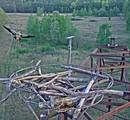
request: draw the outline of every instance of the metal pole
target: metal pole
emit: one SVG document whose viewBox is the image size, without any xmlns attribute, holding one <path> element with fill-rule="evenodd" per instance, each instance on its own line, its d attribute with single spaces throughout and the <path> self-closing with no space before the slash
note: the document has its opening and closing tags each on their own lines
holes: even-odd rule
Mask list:
<svg viewBox="0 0 130 120">
<path fill-rule="evenodd" d="M 67 37 L 68 42 L 69 40 L 68 51 L 68 65 L 71 65 L 72 63 L 72 39 L 76 36 L 69 36 L 71 37 Z M 70 71 L 68 76 L 70 77 L 71 75 L 71 70 L 69 68 L 69 72 Z"/>
<path fill-rule="evenodd" d="M 121 71 L 121 76 L 120 80 L 123 81 L 124 77 L 125 68 L 122 68 Z M 125 54 L 123 54 L 122 59 L 122 61 L 125 61 L 125 56 L 124 58 Z M 122 65 L 125 65 L 125 62 L 122 62 Z"/>
<path fill-rule="evenodd" d="M 67 37 L 67 40 L 69 40 L 68 51 L 68 64 L 69 66 L 72 62 L 72 41 L 75 36 L 74 36 Z"/>
</svg>

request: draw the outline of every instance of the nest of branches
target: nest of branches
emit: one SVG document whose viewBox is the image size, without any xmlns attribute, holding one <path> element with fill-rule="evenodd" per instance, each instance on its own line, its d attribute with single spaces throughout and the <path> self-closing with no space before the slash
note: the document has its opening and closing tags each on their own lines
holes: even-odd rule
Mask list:
<svg viewBox="0 0 130 120">
<path fill-rule="evenodd" d="M 7 82 L 10 89 L 10 93 L 2 100 L 1 99 L 0 103 L 2 103 L 8 99 L 13 93 L 17 91 L 19 94 L 19 98 L 25 102 L 32 112 L 36 118 L 38 120 L 40 119 L 33 109 L 32 107 L 33 103 L 37 103 L 38 107 L 44 111 L 41 113 L 41 117 L 44 117 L 49 118 L 54 116 L 60 113 L 69 112 L 71 112 L 73 118 L 78 118 L 90 107 L 94 106 L 98 104 L 103 100 L 105 95 L 115 95 L 123 97 L 125 93 L 122 91 L 110 90 L 110 89 L 113 85 L 114 80 L 113 79 L 110 75 L 103 73 L 102 74 L 90 71 L 85 70 L 78 68 L 70 66 L 60 66 L 65 69 L 64 70 L 54 73 L 47 73 L 49 74 L 42 73 L 42 70 L 40 65 L 40 61 L 34 66 L 30 67 L 19 70 L 14 73 L 9 77 Z M 82 79 L 81 77 L 83 73 L 85 75 Z M 43 115 L 46 114 L 45 116 Z"/>
</svg>

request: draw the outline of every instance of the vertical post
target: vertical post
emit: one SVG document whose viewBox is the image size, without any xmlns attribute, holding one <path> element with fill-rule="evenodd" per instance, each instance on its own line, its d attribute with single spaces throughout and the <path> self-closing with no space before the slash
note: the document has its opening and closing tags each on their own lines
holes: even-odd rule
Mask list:
<svg viewBox="0 0 130 120">
<path fill-rule="evenodd" d="M 125 68 L 122 68 L 121 71 L 121 76 L 120 80 L 123 81 L 124 77 Z M 125 54 L 123 54 L 122 59 L 122 61 L 125 61 L 125 56 L 124 58 Z M 125 62 L 122 62 L 122 65 L 125 65 Z"/>
<path fill-rule="evenodd" d="M 100 56 L 99 61 L 99 67 L 102 67 L 102 58 Z M 102 49 L 100 47 L 99 52 L 102 53 Z M 99 70 L 99 73 L 102 74 L 102 70 Z"/>
<path fill-rule="evenodd" d="M 70 65 L 72 61 L 72 39 L 69 39 L 69 52 L 68 61 L 69 66 Z"/>
<path fill-rule="evenodd" d="M 121 77 L 120 79 L 122 82 L 125 77 L 125 68 L 122 68 L 121 71 Z M 125 62 L 124 63 L 123 61 L 125 61 L 125 55 L 126 54 L 122 54 L 122 56 L 121 60 L 122 58 L 122 65 L 125 65 Z M 124 49 L 124 51 L 129 51 L 126 49 Z"/>
<path fill-rule="evenodd" d="M 93 70 L 93 57 L 90 57 L 91 61 L 91 70 Z"/>
<path fill-rule="evenodd" d="M 67 37 L 68 42 L 69 40 L 68 51 L 68 64 L 70 65 L 72 62 L 72 41 L 75 36 L 69 36 L 71 37 Z"/>
<path fill-rule="evenodd" d="M 108 96 L 108 104 L 110 105 L 107 106 L 108 110 L 109 113 L 111 110 L 111 99 L 112 101 L 111 96 Z"/>
<path fill-rule="evenodd" d="M 75 36 L 69 36 L 71 37 L 67 37 L 68 42 L 69 40 L 68 51 L 68 60 L 67 64 L 70 65 L 72 64 L 72 41 Z M 71 76 L 71 70 L 68 71 L 70 71 L 68 76 Z"/>
</svg>

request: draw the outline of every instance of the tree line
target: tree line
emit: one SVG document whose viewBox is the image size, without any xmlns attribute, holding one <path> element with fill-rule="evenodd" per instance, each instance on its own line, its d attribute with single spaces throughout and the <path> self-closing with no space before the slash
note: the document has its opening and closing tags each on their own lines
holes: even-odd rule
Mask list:
<svg viewBox="0 0 130 120">
<path fill-rule="evenodd" d="M 130 0 L 125 0 L 124 7 L 124 14 L 126 22 L 126 27 L 127 31 L 130 31 Z"/>
<path fill-rule="evenodd" d="M 74 9 L 79 10 L 83 9 L 84 8 L 88 10 L 91 9 L 92 11 L 96 9 L 100 10 L 99 9 L 105 6 L 106 8 L 107 9 L 117 7 L 122 13 L 123 4 L 124 0 L 1 0 L 0 3 L 0 7 L 4 9 L 7 12 L 20 12 L 24 13 L 29 12 L 27 13 L 32 13 L 36 12 L 38 7 L 42 8 L 44 11 L 45 12 L 52 12 L 57 10 L 58 11 L 61 13 L 72 13 Z"/>
</svg>

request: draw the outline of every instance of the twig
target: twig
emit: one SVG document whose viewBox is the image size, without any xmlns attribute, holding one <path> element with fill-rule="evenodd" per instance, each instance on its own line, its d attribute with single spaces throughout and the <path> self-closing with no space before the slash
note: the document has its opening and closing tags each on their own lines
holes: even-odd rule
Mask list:
<svg viewBox="0 0 130 120">
<path fill-rule="evenodd" d="M 9 94 L 3 99 L 0 101 L 0 105 L 1 104 L 7 100 L 17 89 L 16 88 L 12 90 L 11 90 Z"/>
</svg>

